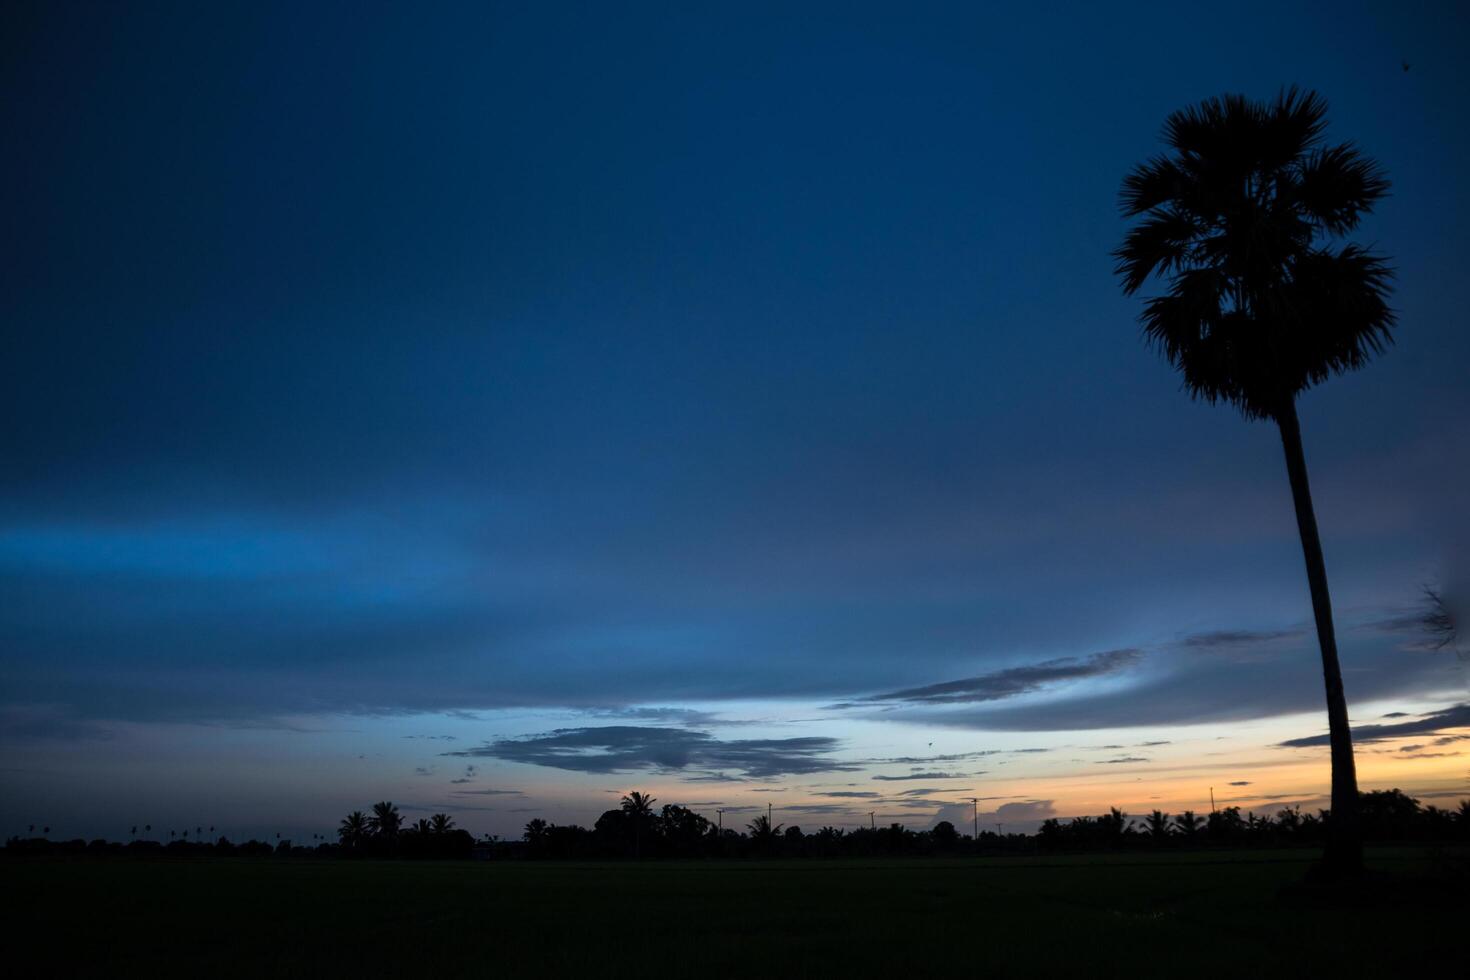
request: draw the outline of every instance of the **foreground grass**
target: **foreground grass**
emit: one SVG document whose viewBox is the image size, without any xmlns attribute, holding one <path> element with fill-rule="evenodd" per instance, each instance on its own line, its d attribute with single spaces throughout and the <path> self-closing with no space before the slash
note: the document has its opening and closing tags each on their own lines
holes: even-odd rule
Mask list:
<svg viewBox="0 0 1470 980">
<path fill-rule="evenodd" d="M 1313 855 L 1302 851 L 967 860 L 744 863 L 419 863 L 294 860 L 41 859 L 0 861 L 7 961 L 34 964 L 24 975 L 283 976 L 448 976 L 759 977 L 1073 974 L 1147 976 L 1304 975 L 1392 976 L 1415 966 L 1456 962 L 1463 951 L 1466 905 L 1399 885 L 1392 899 L 1373 907 L 1335 909 L 1283 903 L 1277 889 L 1301 879 Z M 1466 852 L 1393 849 L 1371 852 L 1370 864 L 1406 878 L 1466 862 Z"/>
</svg>

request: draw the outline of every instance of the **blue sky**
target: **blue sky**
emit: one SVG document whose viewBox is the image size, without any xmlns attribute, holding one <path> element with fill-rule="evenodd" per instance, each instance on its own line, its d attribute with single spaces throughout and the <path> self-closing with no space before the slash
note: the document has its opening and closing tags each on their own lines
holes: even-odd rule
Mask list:
<svg viewBox="0 0 1470 980">
<path fill-rule="evenodd" d="M 428 13 L 365 5 L 44 5 L 11 5 L 3 15 L 4 208 L 0 459 L 0 819 L 115 833 L 99 806 L 188 822 L 327 829 L 343 808 L 383 798 L 458 805 L 468 826 L 513 834 L 524 808 L 590 823 L 608 790 L 656 784 L 662 796 L 741 807 L 778 788 L 836 822 L 885 801 L 921 823 L 935 814 L 896 797 L 820 797 L 934 765 L 874 761 L 1007 750 L 1009 769 L 961 783 L 1030 810 L 1200 800 L 1163 771 L 1205 765 L 1206 742 L 1247 738 L 1230 765 L 1284 773 L 1269 795 L 1310 800 L 1325 790 L 1325 753 L 1275 745 L 1320 731 L 1321 686 L 1288 490 L 1275 431 L 1189 400 L 1140 334 L 1112 273 L 1120 176 L 1154 151 L 1168 111 L 1228 90 L 1265 98 L 1294 82 L 1327 95 L 1334 137 L 1355 140 L 1389 170 L 1395 190 L 1356 236 L 1395 257 L 1398 343 L 1377 365 L 1306 395 L 1301 410 L 1356 722 L 1399 711 L 1427 719 L 1468 699 L 1462 662 L 1404 627 L 1428 581 L 1457 589 L 1470 418 L 1466 365 L 1466 13 L 1458 5 L 1236 5 L 1229 18 L 1179 5 L 1027 11 L 978 5 L 651 7 L 446 5 Z M 1463 792 L 1464 763 L 1448 748 L 1366 773 L 1429 793 Z M 1171 744 L 1116 756 L 1150 791 L 1097 781 L 1076 746 Z M 608 773 L 554 765 L 590 751 L 623 760 Z M 958 701 L 899 694 L 969 679 Z"/>
</svg>

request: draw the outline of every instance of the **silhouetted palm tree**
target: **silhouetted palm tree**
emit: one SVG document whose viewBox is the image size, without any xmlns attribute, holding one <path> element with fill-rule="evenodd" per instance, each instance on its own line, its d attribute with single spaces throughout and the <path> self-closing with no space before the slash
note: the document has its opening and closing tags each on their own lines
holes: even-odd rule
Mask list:
<svg viewBox="0 0 1470 980">
<path fill-rule="evenodd" d="M 1144 823 L 1147 835 L 1156 841 L 1161 841 L 1169 837 L 1172 831 L 1170 821 L 1170 815 L 1166 813 L 1156 809 L 1146 817 Z"/>
<path fill-rule="evenodd" d="M 352 848 L 359 847 L 366 839 L 370 832 L 369 818 L 361 811 L 354 811 L 341 821 L 338 831 L 339 840 L 345 846 Z"/>
<path fill-rule="evenodd" d="M 396 806 L 388 801 L 382 801 L 373 805 L 372 814 L 368 819 L 368 826 L 374 834 L 381 837 L 390 838 L 397 836 L 402 826 L 402 817 Z"/>
<path fill-rule="evenodd" d="M 621 809 L 627 816 L 634 829 L 635 841 L 635 857 L 641 853 L 641 839 L 643 827 L 653 816 L 653 804 L 657 801 L 654 797 L 646 795 L 638 791 L 633 791 L 621 798 Z"/>
<path fill-rule="evenodd" d="M 1362 861 L 1352 740 L 1335 640 L 1326 570 L 1313 509 L 1296 406 L 1298 394 L 1334 375 L 1361 367 L 1390 343 L 1394 317 L 1386 302 L 1392 274 L 1382 258 L 1352 244 L 1334 246 L 1331 241 L 1353 230 L 1390 186 L 1379 167 L 1350 144 L 1324 145 L 1326 103 L 1318 94 L 1291 89 L 1265 105 L 1238 95 L 1212 99 L 1170 115 L 1163 134 L 1173 153 L 1137 166 L 1124 180 L 1121 203 L 1125 216 L 1142 218 L 1115 253 L 1125 293 L 1132 295 L 1157 273 L 1169 282 L 1166 294 L 1149 299 L 1140 318 L 1149 339 L 1181 373 L 1193 397 L 1233 404 L 1249 419 L 1270 419 L 1279 426 L 1306 567 L 1325 680 L 1332 762 L 1332 832 L 1325 861 L 1330 870 L 1355 874 Z"/>
<path fill-rule="evenodd" d="M 454 828 L 454 822 L 452 817 L 445 813 L 436 813 L 432 815 L 430 822 L 430 832 L 439 835 L 445 834 Z"/>
<path fill-rule="evenodd" d="M 1204 820 L 1192 811 L 1186 810 L 1174 818 L 1174 825 L 1181 836 L 1192 838 L 1198 833 Z"/>
<path fill-rule="evenodd" d="M 748 825 L 752 838 L 758 842 L 768 843 L 774 840 L 782 831 L 784 825 L 778 824 L 773 824 L 767 815 L 759 815 Z"/>
<path fill-rule="evenodd" d="M 653 811 L 653 805 L 656 801 L 655 797 L 648 796 L 638 791 L 633 791 L 621 798 L 621 809 L 631 818 L 636 820 L 649 818 Z"/>
<path fill-rule="evenodd" d="M 432 832 L 431 824 L 428 819 L 420 818 L 409 828 L 412 833 L 427 836 Z"/>
</svg>

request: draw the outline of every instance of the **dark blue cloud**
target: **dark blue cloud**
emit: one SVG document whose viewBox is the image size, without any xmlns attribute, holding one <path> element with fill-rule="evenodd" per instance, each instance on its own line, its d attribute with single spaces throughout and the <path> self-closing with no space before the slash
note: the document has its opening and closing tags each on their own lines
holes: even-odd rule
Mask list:
<svg viewBox="0 0 1470 980">
<path fill-rule="evenodd" d="M 1144 653 L 1137 649 L 1121 649 L 1094 654 L 1086 658 L 1060 658 L 1029 666 L 1009 668 L 982 676 L 921 686 L 866 697 L 861 701 L 898 701 L 916 704 L 950 704 L 1001 700 L 1036 691 L 1056 683 L 1107 675 L 1123 670 L 1137 663 Z"/>
<path fill-rule="evenodd" d="M 1200 657 L 1194 649 L 1179 645 L 1163 647 L 1150 654 L 1149 667 L 1121 686 L 1095 693 L 1087 692 L 1013 705 L 909 709 L 896 716 L 902 719 L 962 728 L 1002 731 L 1052 731 L 1109 729 L 1219 722 L 1321 710 L 1323 700 L 1320 661 L 1313 636 L 1300 636 L 1294 643 L 1278 642 L 1257 646 L 1244 662 L 1236 656 Z M 1407 650 L 1372 635 L 1345 630 L 1339 644 L 1350 699 L 1360 702 L 1443 691 L 1464 683 L 1461 665 L 1455 659 L 1425 649 Z"/>
<path fill-rule="evenodd" d="M 496 741 L 477 748 L 444 753 L 451 756 L 485 758 L 581 772 L 606 773 L 645 771 L 668 773 L 694 772 L 716 775 L 732 772 L 748 778 L 765 778 L 782 775 L 855 770 L 859 767 L 832 757 L 841 744 L 831 737 L 797 737 L 781 739 L 720 740 L 708 733 L 683 729 L 622 726 L 559 729 L 545 734 Z"/>
<path fill-rule="evenodd" d="M 1386 725 L 1380 724 L 1356 726 L 1352 729 L 1354 743 L 1366 743 L 1411 736 L 1434 734 L 1453 729 L 1470 727 L 1470 704 L 1462 704 L 1430 713 L 1416 720 Z M 1329 735 L 1323 734 L 1292 739 L 1279 743 L 1284 747 L 1304 747 L 1323 746 L 1329 744 Z M 1448 744 L 1452 736 L 1447 736 L 1434 744 Z"/>
</svg>

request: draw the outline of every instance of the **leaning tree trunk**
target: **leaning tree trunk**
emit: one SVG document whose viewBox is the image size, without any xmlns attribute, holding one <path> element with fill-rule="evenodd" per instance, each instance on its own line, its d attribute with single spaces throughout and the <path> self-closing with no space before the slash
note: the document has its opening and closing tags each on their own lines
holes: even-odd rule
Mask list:
<svg viewBox="0 0 1470 980">
<path fill-rule="evenodd" d="M 1325 563 L 1313 508 L 1298 419 L 1293 398 L 1289 398 L 1278 418 L 1312 601 L 1326 688 L 1332 772 L 1331 809 L 1325 858 L 1326 871 L 1336 875 L 1353 875 L 1362 870 L 1362 841 L 1358 813 L 1358 795 L 1352 739 L 1336 643 Z"/>
</svg>

